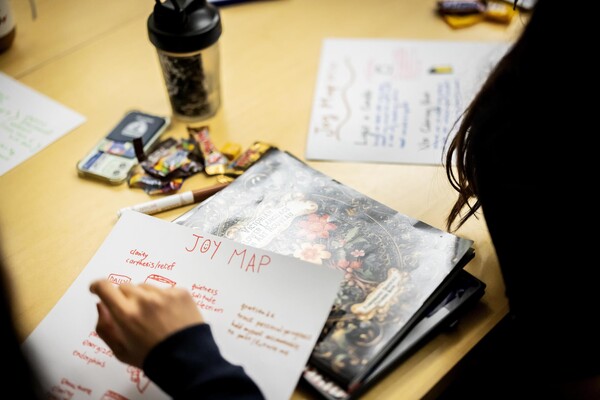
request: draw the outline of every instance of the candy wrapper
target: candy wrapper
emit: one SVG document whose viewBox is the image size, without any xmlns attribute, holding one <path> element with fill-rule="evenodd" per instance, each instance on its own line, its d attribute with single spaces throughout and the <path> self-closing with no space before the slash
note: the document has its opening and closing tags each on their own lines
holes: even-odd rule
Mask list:
<svg viewBox="0 0 600 400">
<path fill-rule="evenodd" d="M 485 0 L 437 0 L 437 10 L 447 24 L 454 28 L 464 28 L 486 20 L 498 23 L 508 24 L 512 19 L 516 11 L 514 6 L 507 3 L 506 1 Z"/>
<path fill-rule="evenodd" d="M 229 160 L 233 160 L 234 159 L 240 155 L 242 150 L 241 145 L 240 145 L 236 143 L 227 142 L 220 150 Z"/>
<path fill-rule="evenodd" d="M 258 141 L 254 143 L 246 150 L 237 157 L 230 163 L 228 164 L 223 172 L 223 175 L 234 178 L 240 175 L 244 172 L 270 150 L 275 147 L 263 142 Z"/>
<path fill-rule="evenodd" d="M 149 154 L 138 154 L 139 165 L 136 166 L 129 180 L 129 187 L 141 188 L 150 195 L 161 194 L 169 194 L 178 191 L 187 177 L 202 171 L 207 175 L 216 175 L 218 183 L 229 183 L 244 172 L 270 150 L 276 147 L 259 141 L 253 143 L 247 150 L 241 152 L 241 146 L 229 142 L 220 152 L 210 138 L 208 126 L 196 127 L 187 126 L 189 138 L 178 141 L 172 138 L 167 139 L 157 145 L 156 149 Z"/>
<path fill-rule="evenodd" d="M 150 195 L 159 194 L 169 194 L 178 191 L 186 178 L 195 174 L 203 170 L 203 164 L 195 151 L 197 147 L 197 143 L 191 139 L 183 139 L 179 141 L 172 138 L 168 138 L 157 145 L 156 149 L 145 157 L 135 168 L 129 180 L 129 187 L 141 188 Z"/>
<path fill-rule="evenodd" d="M 199 150 L 204 163 L 204 170 L 207 175 L 216 175 L 223 174 L 226 166 L 229 162 L 229 160 L 224 154 L 219 151 L 212 141 L 210 137 L 208 126 L 194 127 L 188 126 L 188 132 L 191 138 L 196 141 Z"/>
</svg>

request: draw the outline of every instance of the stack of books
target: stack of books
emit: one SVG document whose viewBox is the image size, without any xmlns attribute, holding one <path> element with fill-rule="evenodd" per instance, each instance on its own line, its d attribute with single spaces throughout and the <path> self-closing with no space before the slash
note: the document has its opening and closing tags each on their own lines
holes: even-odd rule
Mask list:
<svg viewBox="0 0 600 400">
<path fill-rule="evenodd" d="M 452 323 L 460 312 L 483 295 L 485 284 L 462 269 L 474 256 L 473 241 L 441 230 L 397 211 L 316 170 L 291 154 L 273 147 L 227 187 L 174 220 L 178 224 L 199 228 L 204 232 L 231 239 L 248 245 L 344 271 L 345 277 L 326 323 L 307 364 L 302 381 L 324 397 L 331 399 L 349 399 L 359 395 L 406 357 L 435 332 Z M 306 295 L 310 296 L 312 288 L 306 287 Z"/>
</svg>

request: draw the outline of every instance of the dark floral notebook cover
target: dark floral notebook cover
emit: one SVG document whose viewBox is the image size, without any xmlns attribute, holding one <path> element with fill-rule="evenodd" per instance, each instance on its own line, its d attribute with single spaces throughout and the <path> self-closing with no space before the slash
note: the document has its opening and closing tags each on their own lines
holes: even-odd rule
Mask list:
<svg viewBox="0 0 600 400">
<path fill-rule="evenodd" d="M 173 221 L 253 246 L 344 271 L 345 277 L 324 328 L 309 360 L 309 365 L 318 369 L 350 390 L 357 385 L 418 321 L 436 296 L 473 256 L 473 242 L 438 229 L 396 211 L 316 170 L 287 152 L 273 148 L 227 187 Z M 305 292 L 310 296 L 309 286 Z"/>
</svg>

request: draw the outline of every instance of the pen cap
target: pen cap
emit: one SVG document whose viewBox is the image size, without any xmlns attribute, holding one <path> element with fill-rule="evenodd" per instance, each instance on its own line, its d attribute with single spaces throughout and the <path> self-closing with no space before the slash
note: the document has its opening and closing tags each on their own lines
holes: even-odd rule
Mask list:
<svg viewBox="0 0 600 400">
<path fill-rule="evenodd" d="M 174 118 L 186 122 L 198 122 L 213 116 L 220 106 L 220 71 L 219 38 L 222 32 L 222 26 L 219 10 L 205 0 L 155 0 L 154 8 L 147 22 L 148 33 L 150 41 L 156 48 Z"/>
<path fill-rule="evenodd" d="M 219 10 L 205 0 L 155 0 L 154 8 L 147 22 L 149 38 L 152 44 L 159 49 L 173 53 L 191 53 L 208 47 L 216 43 L 222 32 L 222 25 Z"/>
</svg>

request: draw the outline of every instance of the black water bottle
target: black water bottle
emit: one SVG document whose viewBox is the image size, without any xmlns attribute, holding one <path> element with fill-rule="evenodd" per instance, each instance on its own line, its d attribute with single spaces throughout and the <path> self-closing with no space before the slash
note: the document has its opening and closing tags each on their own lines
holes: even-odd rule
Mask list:
<svg viewBox="0 0 600 400">
<path fill-rule="evenodd" d="M 191 122 L 200 121 L 214 116 L 218 110 L 221 102 L 219 41 L 222 31 L 220 14 L 217 8 L 205 0 L 156 0 L 153 11 L 147 22 L 149 38 L 157 51 L 174 117 L 182 121 Z"/>
</svg>

